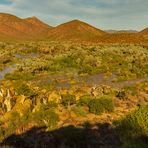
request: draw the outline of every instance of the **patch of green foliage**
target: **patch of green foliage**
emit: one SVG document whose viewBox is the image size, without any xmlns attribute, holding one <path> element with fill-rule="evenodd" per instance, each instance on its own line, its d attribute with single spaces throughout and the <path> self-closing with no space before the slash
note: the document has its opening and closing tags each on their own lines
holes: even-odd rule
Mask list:
<svg viewBox="0 0 148 148">
<path fill-rule="evenodd" d="M 33 113 L 32 117 L 33 115 L 33 121 L 39 126 L 45 126 L 49 129 L 52 129 L 56 127 L 54 126 L 56 126 L 59 119 L 58 115 L 54 112 L 54 107 L 57 105 L 53 103 L 49 104 L 42 104 L 39 110 L 34 113 Z"/>
<path fill-rule="evenodd" d="M 90 95 L 83 95 L 85 96 L 81 96 L 79 100 L 78 104 L 82 106 L 87 105 L 88 105 L 91 100 L 92 99 L 94 98 Z"/>
<path fill-rule="evenodd" d="M 78 116 L 84 116 L 88 113 L 87 112 L 84 108 L 83 106 L 74 106 L 72 109 L 73 112 Z"/>
<path fill-rule="evenodd" d="M 124 90 L 120 90 L 122 91 L 118 91 L 116 95 L 116 97 L 122 100 L 125 100 L 126 98 L 126 91 Z"/>
<path fill-rule="evenodd" d="M 32 75 L 34 74 L 28 73 L 15 72 L 13 73 L 9 73 L 5 75 L 5 79 L 12 80 L 22 80 L 27 81 L 32 80 L 34 76 Z"/>
<path fill-rule="evenodd" d="M 21 115 L 17 112 L 12 112 L 8 122 L 7 121 L 8 127 L 6 128 L 0 128 L 0 140 L 4 139 L 3 138 L 8 136 L 14 133 L 15 133 L 16 129 L 18 129 L 27 125 L 30 120 L 30 114 L 31 114 L 30 112 L 26 112 L 23 116 L 19 116 Z"/>
<path fill-rule="evenodd" d="M 114 109 L 114 107 L 112 99 L 110 96 L 103 96 L 98 99 L 93 99 L 90 101 L 88 107 L 89 105 L 89 109 L 90 113 L 96 114 L 99 115 L 105 112 L 112 112 Z"/>
<path fill-rule="evenodd" d="M 33 90 L 29 88 L 29 86 L 23 83 L 21 84 L 20 84 L 16 87 L 16 91 L 18 95 L 23 95 L 27 97 L 31 97 L 31 98 L 36 96 L 36 94 Z"/>
<path fill-rule="evenodd" d="M 70 106 L 71 105 L 76 104 L 76 97 L 73 95 L 68 94 L 65 94 L 61 95 L 61 104 L 66 107 Z"/>
<path fill-rule="evenodd" d="M 147 142 L 148 136 L 148 105 L 142 105 L 144 106 L 140 106 L 140 108 L 136 111 L 135 112 L 128 115 L 122 119 L 120 120 L 116 123 L 118 127 L 117 129 L 120 139 L 120 140 L 122 143 L 123 148 L 147 148 L 148 144 L 148 140 Z"/>
</svg>

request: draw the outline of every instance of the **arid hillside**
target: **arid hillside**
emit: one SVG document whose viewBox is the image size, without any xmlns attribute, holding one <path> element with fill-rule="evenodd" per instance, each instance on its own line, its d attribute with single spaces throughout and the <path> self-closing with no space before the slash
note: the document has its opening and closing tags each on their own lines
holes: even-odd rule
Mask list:
<svg viewBox="0 0 148 148">
<path fill-rule="evenodd" d="M 142 31 L 138 33 L 118 32 L 117 34 L 116 32 L 112 33 L 108 33 L 100 29 L 94 27 L 86 23 L 79 20 L 73 20 L 62 24 L 55 27 L 52 27 L 39 20 L 39 19 L 35 17 L 36 16 L 23 19 L 13 15 L 4 13 L 0 13 L 0 41 L 1 39 L 8 40 L 6 39 L 13 40 L 15 39 L 20 40 L 24 39 L 27 40 L 34 40 L 38 39 L 45 40 L 52 40 L 76 42 L 81 43 L 81 42 L 90 43 L 108 44 L 121 43 L 125 43 L 130 44 L 128 43 L 137 44 L 147 44 L 147 39 L 146 37 L 148 33 L 148 28 L 147 28 Z"/>
<path fill-rule="evenodd" d="M 33 18 L 22 19 L 17 17 L 13 15 L 2 13 L 0 13 L 0 36 L 4 37 L 13 38 L 20 38 L 20 39 L 24 38 L 28 38 L 45 36 L 47 31 L 51 28 L 51 27 L 46 24 L 42 23 L 41 21 L 36 18 L 32 17 Z"/>
<path fill-rule="evenodd" d="M 143 35 L 136 33 L 108 33 L 110 34 L 106 34 L 103 36 L 98 38 L 98 42 L 103 43 L 132 43 L 137 44 L 142 43 L 144 42 L 144 38 Z"/>
<path fill-rule="evenodd" d="M 37 17 L 33 16 L 34 17 L 31 17 L 24 19 L 25 21 L 37 27 L 40 27 L 40 29 L 48 29 L 53 27 L 51 26 L 50 26 L 39 20 Z"/>
<path fill-rule="evenodd" d="M 75 20 L 68 22 L 60 25 L 54 28 L 49 31 L 49 35 L 50 37 L 55 39 L 70 40 L 94 40 L 98 38 L 98 37 L 103 35 L 106 34 L 105 32 L 90 25 L 86 23 L 79 20 Z"/>
<path fill-rule="evenodd" d="M 145 35 L 148 35 L 148 27 L 143 30 L 138 33 Z"/>
</svg>

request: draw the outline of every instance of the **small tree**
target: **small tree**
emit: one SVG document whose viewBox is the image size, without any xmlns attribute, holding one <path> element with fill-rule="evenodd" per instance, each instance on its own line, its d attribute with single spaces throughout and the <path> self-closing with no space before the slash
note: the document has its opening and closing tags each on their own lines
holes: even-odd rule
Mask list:
<svg viewBox="0 0 148 148">
<path fill-rule="evenodd" d="M 61 95 L 61 104 L 66 107 L 68 107 L 76 103 L 76 97 L 73 95 L 67 94 L 63 94 L 65 95 Z"/>
</svg>

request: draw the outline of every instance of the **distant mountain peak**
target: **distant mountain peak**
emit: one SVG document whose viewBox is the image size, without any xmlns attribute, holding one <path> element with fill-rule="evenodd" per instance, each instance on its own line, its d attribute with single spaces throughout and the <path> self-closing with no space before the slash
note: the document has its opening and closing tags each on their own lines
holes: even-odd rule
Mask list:
<svg viewBox="0 0 148 148">
<path fill-rule="evenodd" d="M 29 17 L 24 20 L 31 20 L 42 21 L 35 16 L 31 16 L 33 17 Z"/>
<path fill-rule="evenodd" d="M 52 27 L 47 24 L 43 22 L 35 16 L 31 16 L 33 17 L 29 17 L 25 19 L 24 20 L 34 25 L 47 28 L 51 28 Z"/>
<path fill-rule="evenodd" d="M 33 16 L 29 18 L 35 19 L 39 19 L 35 16 Z"/>
<path fill-rule="evenodd" d="M 73 19 L 75 20 L 72 20 L 62 24 L 61 25 L 70 24 L 75 24 L 80 25 L 78 24 L 83 24 L 91 26 L 92 25 L 90 25 L 87 23 L 77 19 Z M 60 26 L 60 25 L 59 25 L 59 26 Z"/>
<path fill-rule="evenodd" d="M 76 19 L 69 21 L 70 24 L 70 22 L 73 23 L 82 23 L 82 21 L 77 19 Z"/>
</svg>

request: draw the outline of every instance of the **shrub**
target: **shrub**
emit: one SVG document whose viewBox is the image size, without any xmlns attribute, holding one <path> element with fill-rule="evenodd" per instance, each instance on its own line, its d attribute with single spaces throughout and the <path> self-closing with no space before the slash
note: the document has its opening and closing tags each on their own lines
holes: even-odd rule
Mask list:
<svg viewBox="0 0 148 148">
<path fill-rule="evenodd" d="M 112 99 L 110 96 L 104 95 L 106 96 L 102 96 L 100 99 L 100 102 L 103 106 L 105 110 L 105 111 L 110 112 L 112 112 L 114 109 L 114 107 Z"/>
<path fill-rule="evenodd" d="M 58 115 L 52 110 L 48 109 L 47 110 L 43 110 L 43 108 L 39 108 L 41 109 L 33 114 L 33 121 L 39 125 L 40 126 L 45 126 L 49 128 L 47 129 L 51 129 L 55 127 L 59 119 Z"/>
<path fill-rule="evenodd" d="M 98 115 L 104 112 L 104 108 L 100 101 L 100 99 L 94 99 L 90 101 L 89 105 L 89 109 L 90 113 L 97 114 Z"/>
<path fill-rule="evenodd" d="M 72 109 L 73 112 L 78 116 L 82 116 L 86 115 L 86 109 L 85 111 L 84 107 L 80 106 L 74 106 Z"/>
<path fill-rule="evenodd" d="M 15 131 L 20 125 L 20 114 L 17 112 L 12 112 L 8 123 L 8 127 L 6 131 L 5 129 L 5 135 L 9 135 L 15 132 Z"/>
<path fill-rule="evenodd" d="M 5 75 L 5 79 L 12 80 L 21 80 L 28 81 L 32 79 L 33 79 L 33 75 L 30 73 L 22 73 L 18 72 L 14 72 L 12 73 L 8 73 Z"/>
<path fill-rule="evenodd" d="M 89 95 L 85 95 L 85 96 L 80 97 L 78 104 L 83 106 L 84 105 L 88 105 L 90 101 L 92 98 L 93 97 Z"/>
<path fill-rule="evenodd" d="M 123 91 L 119 91 L 116 96 L 118 98 L 122 100 L 124 100 L 126 97 L 126 93 L 123 89 Z"/>
<path fill-rule="evenodd" d="M 21 129 L 23 127 L 27 125 L 30 120 L 30 112 L 27 112 L 23 114 L 20 116 L 20 113 L 16 112 L 11 112 L 9 119 L 7 122 L 7 125 L 9 125 L 5 128 L 1 126 L 0 127 L 0 141 L 4 139 L 6 137 L 10 136 L 10 135 L 15 133 L 17 129 Z"/>
<path fill-rule="evenodd" d="M 119 135 L 120 141 L 122 142 L 123 146 L 124 147 L 129 148 L 133 147 L 134 148 L 147 148 L 148 142 L 148 141 L 145 140 L 148 138 L 148 105 L 143 105 L 145 106 L 142 106 L 136 111 L 135 112 L 128 115 L 124 118 L 120 120 L 116 123 L 118 126 L 117 130 Z"/>
<path fill-rule="evenodd" d="M 16 93 L 17 91 L 18 95 L 23 95 L 29 97 L 34 97 L 36 95 L 34 91 L 33 90 L 28 87 L 30 86 L 26 86 L 28 85 L 21 83 L 23 84 L 20 84 L 16 89 Z"/>
<path fill-rule="evenodd" d="M 124 90 L 134 96 L 138 95 L 138 88 L 135 84 L 134 86 L 126 86 L 125 85 Z"/>
<path fill-rule="evenodd" d="M 76 97 L 73 95 L 67 94 L 63 94 L 65 95 L 61 95 L 61 103 L 62 105 L 67 107 L 68 106 L 72 105 L 76 103 Z"/>
<path fill-rule="evenodd" d="M 88 106 L 89 106 L 89 110 L 91 113 L 98 114 L 98 115 L 103 113 L 104 112 L 112 112 L 114 110 L 113 101 L 112 103 L 112 98 L 111 98 L 108 96 L 102 96 L 101 98 L 97 99 L 95 99 L 91 100 Z"/>
</svg>

